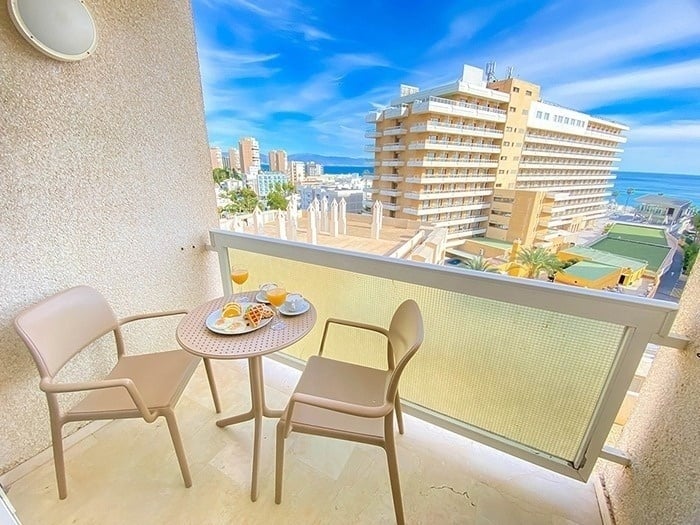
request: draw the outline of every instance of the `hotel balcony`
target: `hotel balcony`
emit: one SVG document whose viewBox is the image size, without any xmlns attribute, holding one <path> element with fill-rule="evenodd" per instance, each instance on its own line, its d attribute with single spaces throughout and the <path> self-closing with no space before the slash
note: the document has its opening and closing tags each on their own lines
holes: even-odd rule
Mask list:
<svg viewBox="0 0 700 525">
<path fill-rule="evenodd" d="M 157 310 L 188 310 L 231 291 L 230 267 L 242 263 L 252 270 L 246 291 L 265 281 L 285 282 L 313 302 L 319 319 L 308 337 L 264 359 L 265 393 L 273 409 L 284 406 L 306 360 L 317 351 L 326 317 L 338 317 L 387 326 L 392 310 L 408 296 L 418 301 L 425 316 L 426 340 L 404 373 L 400 387 L 406 431 L 396 437 L 401 485 L 407 523 L 511 523 L 601 525 L 610 505 L 621 523 L 692 523 L 698 519 L 694 464 L 697 460 L 698 354 L 700 272 L 690 274 L 681 305 L 497 275 L 220 230 L 212 179 L 193 18 L 189 3 L 123 3 L 103 1 L 93 11 L 100 34 L 95 54 L 80 64 L 53 61 L 28 45 L 7 17 L 0 17 L 4 103 L 3 156 L 7 201 L 0 230 L 4 248 L 0 322 L 3 438 L 0 442 L 0 481 L 23 524 L 69 524 L 394 523 L 385 456 L 379 448 L 292 433 L 286 443 L 285 490 L 281 505 L 274 505 L 274 418 L 264 419 L 258 501 L 250 501 L 252 423 L 218 429 L 203 368 L 196 371 L 175 411 L 194 484 L 185 489 L 164 421 L 118 420 L 64 428 L 69 498 L 58 501 L 51 455 L 46 403 L 35 365 L 11 324 L 17 313 L 62 289 L 86 282 L 104 293 L 120 316 Z M 616 453 L 604 443 L 649 342 L 661 346 Z M 240 360 L 213 362 L 225 416 L 250 407 L 249 368 Z M 387 365 L 372 349 L 372 334 L 352 339 L 342 330 L 329 341 L 329 357 L 375 366 Z M 162 347 L 175 348 L 175 323 L 152 321 L 154 325 L 125 331 L 128 346 L 140 353 Z M 91 344 L 87 358 L 60 372 L 68 381 L 97 377 L 114 358 L 112 340 Z M 486 228 L 448 233 L 448 247 L 486 232 Z M 148 42 L 149 53 L 134 53 L 134 42 Z M 85 178 L 90 170 L 103 174 L 98 185 Z M 38 198 L 49 184 L 52 198 Z M 607 494 L 597 496 L 602 476 Z"/>
<path fill-rule="evenodd" d="M 488 196 L 493 194 L 493 189 L 478 189 L 464 190 L 453 189 L 449 190 L 442 190 L 414 192 L 405 192 L 405 197 L 410 199 L 421 200 L 431 200 L 449 198 L 456 198 L 476 196 Z"/>
<path fill-rule="evenodd" d="M 408 106 L 402 106 L 398 107 L 390 107 L 386 109 L 382 112 L 384 119 L 393 119 L 400 118 L 404 117 L 408 115 Z"/>
<path fill-rule="evenodd" d="M 437 97 L 430 96 L 428 100 L 412 102 L 411 109 L 412 114 L 434 113 L 459 116 L 494 122 L 506 122 L 506 112 L 500 109 L 478 104 L 473 104 Z"/>
<path fill-rule="evenodd" d="M 605 132 L 601 130 L 591 131 L 593 130 L 586 130 L 583 132 L 585 136 L 593 138 L 598 138 L 604 140 L 608 140 L 613 142 L 622 143 L 627 143 L 627 137 L 619 134 Z"/>
<path fill-rule="evenodd" d="M 490 203 L 478 203 L 476 204 L 459 204 L 443 206 L 435 206 L 433 207 L 424 205 L 418 208 L 412 207 L 404 207 L 402 212 L 421 217 L 438 215 L 444 213 L 454 213 L 474 210 L 487 209 L 490 207 Z"/>
<path fill-rule="evenodd" d="M 543 144 L 560 146 L 564 145 L 580 149 L 587 149 L 603 151 L 614 153 L 622 153 L 623 149 L 600 144 L 579 139 L 570 139 L 537 134 L 536 133 L 528 132 L 525 136 L 525 144 Z"/>
<path fill-rule="evenodd" d="M 441 184 L 446 183 L 450 184 L 461 183 L 486 183 L 495 182 L 496 178 L 495 176 L 472 175 L 451 175 L 447 174 L 445 175 L 425 175 L 406 177 L 404 182 L 419 184 Z"/>
<path fill-rule="evenodd" d="M 533 181 L 568 181 L 591 180 L 599 181 L 606 180 L 611 180 L 617 177 L 613 175 L 598 174 L 594 175 L 571 175 L 563 176 L 555 174 L 532 174 L 524 173 L 518 176 L 518 181 L 524 181 L 522 182 Z"/>
<path fill-rule="evenodd" d="M 378 138 L 382 136 L 382 133 L 373 129 L 365 132 L 364 135 L 365 138 Z"/>
<path fill-rule="evenodd" d="M 369 152 L 380 152 L 382 149 L 383 148 L 372 145 L 367 145 L 364 147 L 364 151 Z"/>
<path fill-rule="evenodd" d="M 396 126 L 392 127 L 389 127 L 382 130 L 384 136 L 391 136 L 402 135 L 407 133 L 407 129 L 402 127 L 403 126 Z"/>
<path fill-rule="evenodd" d="M 403 178 L 402 176 L 395 174 L 382 174 L 380 175 L 380 179 L 381 181 L 390 182 L 400 182 Z"/>
<path fill-rule="evenodd" d="M 384 167 L 401 167 L 405 165 L 405 162 L 401 160 L 382 160 L 381 162 L 381 166 Z"/>
<path fill-rule="evenodd" d="M 567 170 L 614 171 L 620 169 L 616 166 L 598 164 L 594 164 L 583 162 L 557 162 L 525 161 L 521 161 L 520 165 L 522 168 L 535 169 Z M 616 159 L 610 159 L 611 162 Z"/>
<path fill-rule="evenodd" d="M 475 228 L 471 229 L 467 229 L 449 233 L 447 234 L 447 238 L 446 247 L 453 247 L 461 245 L 464 240 L 473 237 L 480 236 L 485 234 L 487 230 L 486 228 Z"/>
<path fill-rule="evenodd" d="M 381 115 L 381 111 L 369 111 L 365 117 L 365 122 L 368 123 L 374 123 L 380 119 Z"/>
<path fill-rule="evenodd" d="M 500 146 L 491 144 L 469 143 L 461 143 L 454 141 L 426 140 L 424 141 L 417 141 L 409 144 L 409 150 L 425 150 L 448 151 L 474 152 L 479 153 L 500 153 Z"/>
<path fill-rule="evenodd" d="M 407 147 L 403 144 L 390 144 L 382 146 L 382 151 L 405 151 Z"/>
<path fill-rule="evenodd" d="M 386 202 L 382 201 L 383 207 L 385 210 L 392 211 L 398 211 L 401 209 L 400 206 L 394 203 Z"/>
<path fill-rule="evenodd" d="M 537 189 L 549 192 L 569 192 L 575 190 L 589 190 L 593 189 L 602 190 L 608 188 L 613 188 L 614 184 L 595 183 L 583 185 L 581 184 L 561 184 L 556 182 L 548 183 L 527 182 L 523 183 L 518 182 L 516 187 L 519 189 Z"/>
<path fill-rule="evenodd" d="M 614 162 L 618 162 L 622 159 L 610 155 L 599 153 L 577 153 L 570 151 L 572 150 L 567 151 L 547 149 L 541 149 L 529 147 L 525 147 L 522 152 L 522 155 L 527 156 L 553 158 L 566 158 L 588 160 L 604 160 Z M 536 158 L 532 160 L 536 162 Z"/>
<path fill-rule="evenodd" d="M 431 132 L 453 134 L 461 136 L 469 136 L 501 139 L 503 136 L 503 131 L 481 126 L 477 126 L 453 124 L 443 123 L 435 121 L 428 121 L 427 123 L 414 125 L 410 127 L 410 131 L 414 133 Z"/>
<path fill-rule="evenodd" d="M 388 189 L 381 189 L 379 193 L 383 196 L 394 197 L 396 197 L 401 196 L 402 192 L 398 190 Z"/>
<path fill-rule="evenodd" d="M 423 158 L 421 159 L 412 159 L 408 161 L 406 165 L 410 167 L 444 168 L 455 167 L 478 168 L 496 168 L 498 164 L 497 161 L 462 159 L 434 158 Z"/>
</svg>

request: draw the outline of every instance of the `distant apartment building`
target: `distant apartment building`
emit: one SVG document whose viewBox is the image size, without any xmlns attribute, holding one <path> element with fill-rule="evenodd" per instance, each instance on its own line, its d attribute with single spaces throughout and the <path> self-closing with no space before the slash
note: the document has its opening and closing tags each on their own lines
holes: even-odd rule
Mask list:
<svg viewBox="0 0 700 525">
<path fill-rule="evenodd" d="M 339 204 L 341 199 L 345 199 L 347 213 L 361 213 L 363 209 L 363 200 L 364 194 L 362 189 L 344 189 L 328 186 L 301 186 L 296 190 L 300 197 L 300 209 L 307 209 L 316 197 L 320 202 L 326 196 L 330 204 L 335 199 Z"/>
<path fill-rule="evenodd" d="M 305 163 L 301 161 L 289 161 L 288 171 L 290 178 L 290 182 L 295 185 L 297 185 L 305 180 Z"/>
<path fill-rule="evenodd" d="M 306 171 L 305 173 L 307 177 L 319 177 L 323 176 L 324 172 L 323 165 L 312 161 L 306 163 Z"/>
<path fill-rule="evenodd" d="M 212 169 L 222 168 L 224 167 L 221 149 L 218 147 L 210 147 L 210 157 Z"/>
<path fill-rule="evenodd" d="M 231 148 L 228 150 L 229 162 L 229 169 L 234 170 L 238 172 L 242 172 L 240 157 L 240 153 L 238 148 Z"/>
<path fill-rule="evenodd" d="M 254 189 L 259 197 L 264 199 L 273 188 L 275 184 L 289 182 L 289 177 L 286 173 L 276 172 L 259 172 L 255 179 L 256 185 Z"/>
<path fill-rule="evenodd" d="M 260 151 L 258 141 L 254 138 L 250 137 L 240 138 L 239 145 L 241 171 L 246 175 L 254 178 L 261 170 Z"/>
<path fill-rule="evenodd" d="M 447 246 L 458 246 L 470 237 L 483 236 L 510 241 L 520 238 L 524 245 L 547 245 L 585 227 L 605 215 L 615 175 L 627 126 L 542 101 L 539 86 L 515 77 L 486 83 L 483 70 L 465 64 L 461 79 L 448 84 L 424 90 L 402 84 L 400 95 L 388 108 L 370 113 L 366 120 L 374 125 L 365 135 L 375 141 L 366 148 L 375 154 L 374 198 L 382 201 L 387 216 L 419 220 L 449 229 Z"/>
<path fill-rule="evenodd" d="M 278 172 L 287 173 L 288 169 L 287 153 L 283 150 L 271 150 L 268 155 L 269 163 L 269 170 L 273 172 Z"/>
</svg>

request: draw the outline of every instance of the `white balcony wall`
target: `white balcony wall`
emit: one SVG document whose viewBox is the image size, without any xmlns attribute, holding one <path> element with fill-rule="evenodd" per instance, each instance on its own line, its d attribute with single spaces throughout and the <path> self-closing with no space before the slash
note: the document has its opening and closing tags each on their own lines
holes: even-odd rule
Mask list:
<svg viewBox="0 0 700 525">
<path fill-rule="evenodd" d="M 0 471 L 5 471 L 50 446 L 46 398 L 38 387 L 38 374 L 28 352 L 15 333 L 11 321 L 24 308 L 67 287 L 86 283 L 100 290 L 112 304 L 118 316 L 154 310 L 190 308 L 222 291 L 215 255 L 204 250 L 208 229 L 218 224 L 205 125 L 192 15 L 189 3 L 147 0 L 128 4 L 106 0 L 90 0 L 89 5 L 98 29 L 98 45 L 93 55 L 78 64 L 50 60 L 30 46 L 15 29 L 6 12 L 0 18 L 0 58 L 2 110 L 0 114 L 0 193 L 5 197 L 0 217 L 0 241 L 3 247 L 0 304 L 0 369 L 2 432 L 0 443 Z M 144 351 L 149 341 L 174 346 L 174 324 L 154 321 L 126 335 L 134 350 Z M 63 371 L 68 379 L 90 375 L 107 367 L 115 355 L 111 345 L 98 345 L 76 367 Z M 76 427 L 69 424 L 63 431 L 70 434 Z"/>
</svg>

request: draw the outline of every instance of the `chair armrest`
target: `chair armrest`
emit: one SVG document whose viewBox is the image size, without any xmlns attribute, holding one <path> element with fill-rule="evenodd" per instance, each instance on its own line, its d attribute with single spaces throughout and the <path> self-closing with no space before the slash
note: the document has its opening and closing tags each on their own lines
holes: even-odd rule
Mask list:
<svg viewBox="0 0 700 525">
<path fill-rule="evenodd" d="M 40 389 L 45 392 L 54 394 L 59 393 L 69 393 L 73 392 L 97 390 L 109 388 L 125 388 L 132 399 L 144 420 L 150 423 L 156 419 L 157 415 L 150 411 L 143 400 L 134 382 L 128 378 L 120 378 L 116 379 L 108 379 L 97 381 L 70 383 L 54 383 L 47 379 L 40 380 Z"/>
<path fill-rule="evenodd" d="M 134 315 L 125 317 L 118 320 L 119 327 L 121 326 L 134 321 L 154 318 L 170 316 L 177 315 L 183 315 L 189 312 L 186 310 L 173 310 L 171 311 L 167 311 L 147 313 Z"/>
<path fill-rule="evenodd" d="M 319 351 L 319 355 L 322 355 L 328 330 L 331 324 L 336 324 L 376 332 L 388 338 L 389 336 L 389 331 L 382 327 L 359 322 L 335 318 L 328 318 L 325 323 L 325 324 Z"/>
<path fill-rule="evenodd" d="M 377 418 L 386 416 L 392 410 L 392 405 L 385 402 L 382 406 L 374 406 L 360 405 L 316 396 L 300 392 L 292 393 L 292 395 L 285 411 L 284 435 L 289 435 L 293 411 L 295 403 L 301 403 L 350 415 L 362 417 Z"/>
<path fill-rule="evenodd" d="M 320 397 L 304 393 L 298 392 L 291 395 L 289 406 L 289 413 L 291 414 L 294 403 L 301 403 L 350 415 L 371 418 L 377 418 L 386 416 L 392 409 L 392 405 L 386 402 L 379 406 L 375 406 L 363 405 L 342 401 Z"/>
</svg>

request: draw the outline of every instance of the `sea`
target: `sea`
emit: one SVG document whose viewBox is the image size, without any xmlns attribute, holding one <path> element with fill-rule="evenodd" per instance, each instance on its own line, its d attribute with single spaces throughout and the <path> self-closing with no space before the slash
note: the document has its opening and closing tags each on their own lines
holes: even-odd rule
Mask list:
<svg viewBox="0 0 700 525">
<path fill-rule="evenodd" d="M 631 187 L 634 191 L 627 202 L 630 206 L 634 205 L 635 198 L 650 194 L 662 194 L 669 197 L 682 198 L 690 200 L 696 208 L 700 210 L 700 175 L 690 175 L 659 173 L 627 172 L 619 171 L 614 182 L 614 188 L 618 193 L 617 200 L 618 204 L 625 205 L 628 199 L 627 190 Z M 355 173 L 361 175 L 365 173 L 372 174 L 373 167 L 351 166 L 333 166 L 325 165 L 324 172 L 328 175 L 335 175 Z"/>
</svg>

